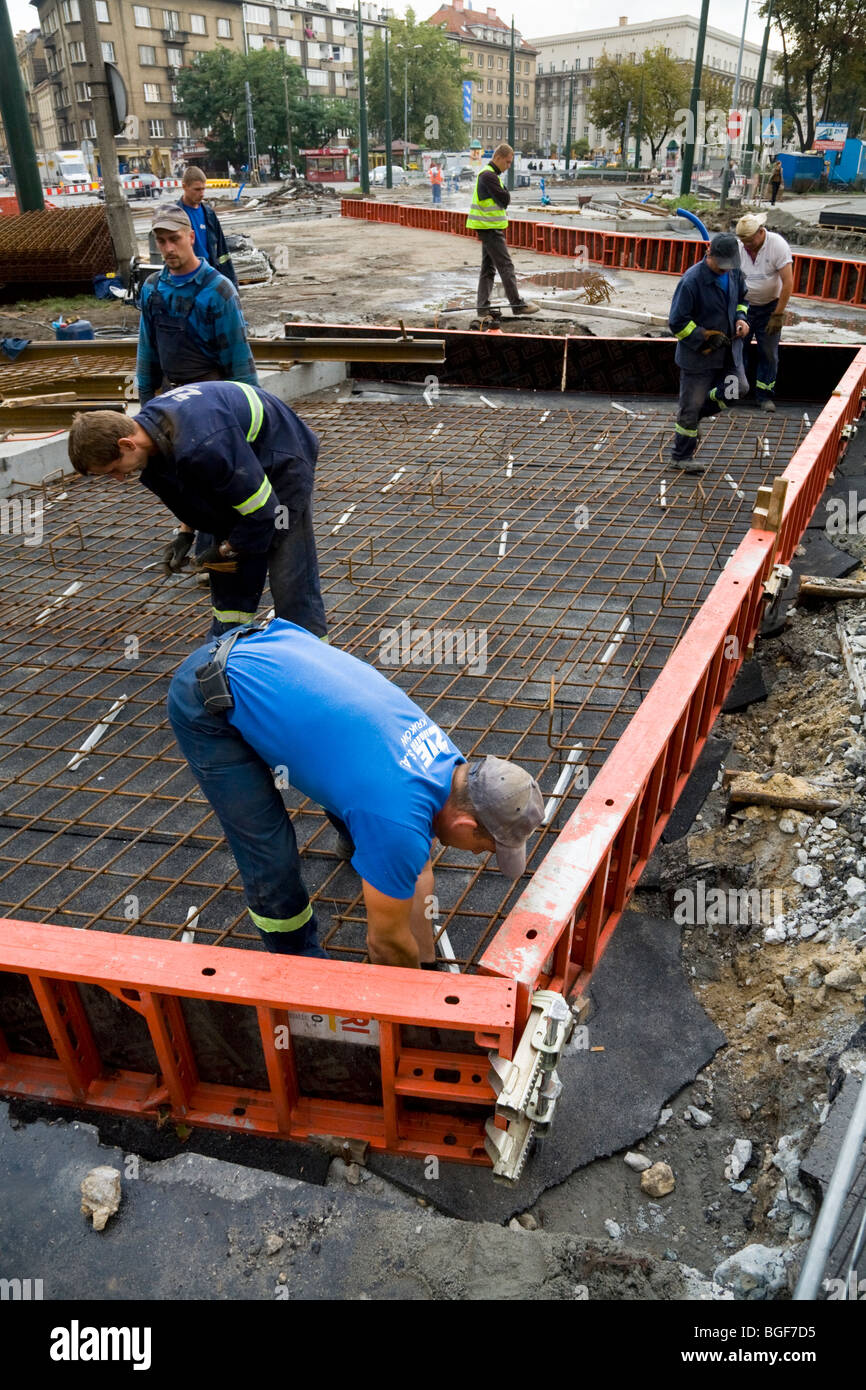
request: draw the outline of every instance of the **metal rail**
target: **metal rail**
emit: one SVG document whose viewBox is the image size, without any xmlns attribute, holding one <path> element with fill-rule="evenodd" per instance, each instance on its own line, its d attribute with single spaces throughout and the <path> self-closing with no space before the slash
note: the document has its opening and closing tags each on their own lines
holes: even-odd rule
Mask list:
<svg viewBox="0 0 866 1390">
<path fill-rule="evenodd" d="M 324 360 L 420 363 L 445 361 L 445 345 L 443 341 L 413 338 L 410 334 L 391 338 L 353 338 L 331 337 L 279 339 L 249 338 L 249 345 L 257 362 L 287 363 Z M 134 363 L 137 351 L 138 338 L 128 338 L 67 341 L 63 342 L 32 340 L 15 361 L 29 366 L 34 362 L 63 363 L 65 358 L 81 358 L 84 362 L 92 356 L 98 358 L 108 355 L 120 363 Z M 15 369 L 9 366 L 4 368 L 4 377 Z"/>
</svg>

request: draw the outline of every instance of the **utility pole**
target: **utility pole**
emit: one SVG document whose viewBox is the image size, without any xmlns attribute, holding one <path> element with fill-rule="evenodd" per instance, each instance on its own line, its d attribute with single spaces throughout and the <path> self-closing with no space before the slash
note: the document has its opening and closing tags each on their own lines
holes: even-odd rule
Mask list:
<svg viewBox="0 0 866 1390">
<path fill-rule="evenodd" d="M 244 82 L 247 128 L 248 160 L 249 181 L 254 185 L 258 185 L 259 177 L 256 136 L 249 80 Z"/>
<path fill-rule="evenodd" d="M 632 104 L 630 99 L 627 104 L 626 114 L 623 129 L 622 148 L 621 153 L 623 169 L 627 168 L 627 153 L 630 136 L 631 114 Z"/>
<path fill-rule="evenodd" d="M 569 170 L 570 164 L 571 138 L 573 114 L 574 80 L 574 74 L 573 70 L 570 81 L 565 144 L 565 171 Z"/>
<path fill-rule="evenodd" d="M 683 152 L 681 175 L 680 195 L 684 197 L 690 192 L 694 157 L 698 108 L 709 5 L 709 0 L 702 0 L 701 13 L 698 32 L 693 79 L 690 100 L 690 115 L 689 128 Z"/>
<path fill-rule="evenodd" d="M 358 0 L 357 20 L 359 94 L 359 169 L 361 192 L 366 196 L 370 190 L 365 81 L 364 66 L 364 50 L 363 27 L 361 12 L 361 0 Z"/>
<path fill-rule="evenodd" d="M 515 144 L 515 34 L 514 19 L 512 15 L 510 42 L 509 69 L 509 90 L 510 88 L 508 115 L 508 141 L 513 151 Z M 510 191 L 514 189 L 514 159 L 512 159 L 507 175 L 507 186 Z"/>
<path fill-rule="evenodd" d="M 754 101 L 754 106 L 758 113 L 762 123 L 761 106 L 762 89 L 769 41 L 773 10 L 773 0 L 769 0 L 766 23 L 756 79 Z M 743 171 L 745 176 L 750 176 L 752 171 L 752 157 L 754 142 L 754 134 L 753 125 L 750 120 L 744 152 Z M 762 124 L 758 137 L 759 144 L 763 141 L 763 129 Z"/>
<path fill-rule="evenodd" d="M 645 76 L 642 72 L 641 78 L 638 115 L 634 169 L 639 172 L 641 166 L 641 150 L 643 135 L 644 101 L 644 88 Z"/>
<path fill-rule="evenodd" d="M 386 187 L 390 190 L 393 186 L 391 101 L 389 43 L 389 30 L 386 22 L 384 40 L 385 44 L 384 63 L 385 107 L 386 178 Z"/>
<path fill-rule="evenodd" d="M 725 164 L 722 171 L 720 199 L 720 210 L 724 210 L 727 203 L 731 174 L 730 166 L 732 153 L 732 144 L 729 121 L 726 137 L 725 154 Z M 749 0 L 745 0 L 745 4 L 743 22 L 733 94 L 733 110 L 739 112 L 739 94 L 746 28 L 748 19 L 749 5 Z"/>
<path fill-rule="evenodd" d="M 106 216 L 119 274 L 127 282 L 131 263 L 138 251 L 131 211 L 118 178 L 113 112 L 109 96 L 108 78 L 98 31 L 94 0 L 79 0 L 82 34 L 88 70 L 87 80 L 90 89 L 105 199 Z"/>
<path fill-rule="evenodd" d="M 287 157 L 289 168 L 291 168 L 293 161 L 293 152 L 289 101 L 288 92 L 288 73 L 284 72 L 283 77 L 285 104 L 287 149 Z"/>
<path fill-rule="evenodd" d="M 6 75 L 0 87 L 0 111 L 5 129 L 20 212 L 44 210 L 44 200 L 25 94 L 7 6 L 0 3 L 0 63 Z"/>
</svg>

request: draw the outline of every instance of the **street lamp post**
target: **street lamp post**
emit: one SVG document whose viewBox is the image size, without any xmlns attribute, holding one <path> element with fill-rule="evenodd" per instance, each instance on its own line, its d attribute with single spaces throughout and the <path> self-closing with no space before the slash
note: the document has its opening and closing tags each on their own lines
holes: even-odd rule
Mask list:
<svg viewBox="0 0 866 1390">
<path fill-rule="evenodd" d="M 408 171 L 408 133 L 409 129 L 408 118 L 408 57 L 409 45 L 397 44 L 396 46 L 404 51 L 404 138 L 403 165 L 404 171 Z M 410 46 L 417 50 L 422 48 L 421 43 Z"/>
<path fill-rule="evenodd" d="M 289 170 L 293 163 L 293 152 L 291 131 L 290 113 L 288 91 L 288 74 L 284 72 L 283 77 L 285 104 L 287 145 L 287 155 Z"/>
<path fill-rule="evenodd" d="M 386 187 L 390 190 L 393 186 L 392 155 L 391 95 L 390 86 L 389 32 L 386 24 L 384 39 L 385 44 L 384 61 L 385 107 L 386 178 Z"/>
<path fill-rule="evenodd" d="M 366 195 L 370 192 L 369 177 L 366 101 L 364 67 L 364 44 L 361 8 L 361 0 L 358 0 L 357 17 L 359 103 L 359 144 L 360 184 L 362 194 Z"/>
</svg>

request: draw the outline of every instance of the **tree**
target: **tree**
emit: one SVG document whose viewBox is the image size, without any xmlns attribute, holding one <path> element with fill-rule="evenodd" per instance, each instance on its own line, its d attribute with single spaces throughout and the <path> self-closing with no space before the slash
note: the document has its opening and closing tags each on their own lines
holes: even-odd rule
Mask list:
<svg viewBox="0 0 866 1390">
<path fill-rule="evenodd" d="M 855 106 L 859 107 L 866 77 L 862 36 L 866 25 L 866 0 L 786 0 L 775 0 L 773 21 L 780 34 L 782 47 L 781 83 L 784 95 L 783 108 L 793 120 L 802 150 L 812 149 L 816 120 L 831 119 L 834 113 L 849 115 Z M 766 0 L 761 13 L 766 15 Z M 798 97 L 803 102 L 798 110 Z"/>
<path fill-rule="evenodd" d="M 462 115 L 462 81 L 473 76 L 474 70 L 461 58 L 459 46 L 438 27 L 416 22 L 414 12 L 409 8 L 405 20 L 391 18 L 389 22 L 391 109 L 393 138 L 403 138 L 404 91 L 408 90 L 409 142 L 438 149 L 461 148 L 467 143 L 467 127 Z M 366 73 L 368 120 L 379 138 L 384 138 L 385 115 L 384 44 L 378 33 L 372 39 Z"/>
<path fill-rule="evenodd" d="M 641 103 L 643 107 L 642 134 L 651 146 L 651 161 L 655 161 L 664 141 L 676 130 L 688 105 L 690 86 L 690 74 L 687 66 L 666 53 L 662 44 L 644 51 L 637 62 L 616 63 L 604 55 L 597 64 L 588 107 L 589 116 L 595 126 L 619 138 L 625 125 L 628 106 L 631 102 L 631 132 L 635 133 Z"/>
<path fill-rule="evenodd" d="M 302 68 L 280 50 L 262 49 L 244 55 L 221 47 L 198 53 L 193 64 L 178 73 L 178 98 L 184 114 L 196 128 L 207 131 L 206 143 L 215 160 L 239 165 L 247 162 L 247 130 L 244 82 L 249 82 L 259 152 L 270 151 L 272 166 L 278 169 L 287 152 L 286 97 L 294 151 L 302 147 L 320 147 L 342 130 L 348 131 L 353 139 L 357 124 L 357 108 L 352 102 L 303 95 L 306 84 Z"/>
</svg>

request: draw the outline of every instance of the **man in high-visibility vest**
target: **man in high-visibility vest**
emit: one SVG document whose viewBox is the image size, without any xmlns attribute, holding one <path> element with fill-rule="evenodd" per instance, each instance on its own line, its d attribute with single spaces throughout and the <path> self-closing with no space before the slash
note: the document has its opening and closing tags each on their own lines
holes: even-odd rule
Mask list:
<svg viewBox="0 0 866 1390">
<path fill-rule="evenodd" d="M 78 473 L 128 481 L 135 476 L 171 510 L 183 527 L 162 555 L 166 577 L 183 568 L 196 531 L 206 533 L 210 542 L 195 564 L 210 580 L 214 637 L 253 620 L 267 578 L 276 614 L 322 638 L 328 632 L 319 581 L 311 504 L 318 447 L 317 436 L 290 408 L 268 392 L 241 382 L 219 381 L 178 387 L 157 396 L 133 418 L 111 410 L 76 415 L 69 436 L 69 458 Z"/>
<path fill-rule="evenodd" d="M 502 143 L 495 150 L 490 162 L 482 168 L 477 177 L 466 228 L 476 231 L 482 243 L 482 261 L 477 293 L 477 311 L 480 317 L 501 317 L 500 310 L 491 306 L 490 298 L 497 270 L 514 314 L 520 315 L 539 313 L 539 305 L 522 299 L 517 285 L 515 269 L 507 247 L 505 233 L 508 223 L 507 210 L 511 197 L 503 183 L 503 176 L 513 162 L 514 152 L 510 144 Z"/>
<path fill-rule="evenodd" d="M 434 162 L 430 167 L 429 174 L 432 192 L 432 200 L 434 205 L 441 203 L 442 187 L 443 178 L 441 168 L 438 163 Z"/>
</svg>

